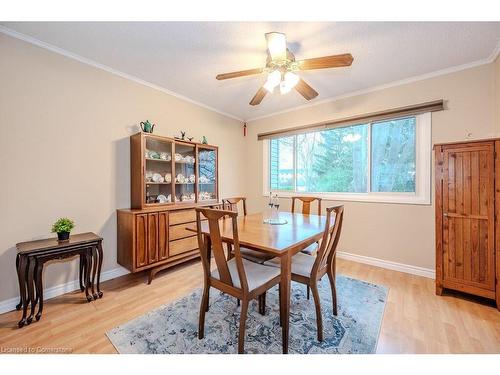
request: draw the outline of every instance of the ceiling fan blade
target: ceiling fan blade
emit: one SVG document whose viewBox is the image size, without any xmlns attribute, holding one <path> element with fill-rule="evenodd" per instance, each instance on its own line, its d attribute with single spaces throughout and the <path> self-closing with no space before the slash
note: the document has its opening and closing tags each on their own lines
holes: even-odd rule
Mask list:
<svg viewBox="0 0 500 375">
<path fill-rule="evenodd" d="M 301 78 L 297 84 L 296 84 L 295 88 L 306 100 L 310 100 L 318 96 L 319 94 L 310 86 L 302 79 Z"/>
<path fill-rule="evenodd" d="M 259 74 L 263 72 L 263 68 L 255 68 L 257 69 L 252 69 L 246 70 L 227 73 L 222 74 L 218 74 L 216 77 L 217 80 L 222 80 L 246 76 Z"/>
<path fill-rule="evenodd" d="M 253 106 L 260 104 L 263 99 L 267 93 L 267 91 L 264 87 L 260 87 L 259 89 L 252 99 L 249 104 Z"/>
<path fill-rule="evenodd" d="M 353 58 L 351 54 L 347 53 L 348 54 L 334 55 L 308 59 L 300 60 L 298 62 L 299 69 L 304 70 L 309 70 L 330 68 L 350 66 L 352 64 Z"/>
<path fill-rule="evenodd" d="M 282 61 L 286 60 L 287 56 L 286 37 L 284 33 L 275 32 L 271 32 L 265 34 L 268 50 L 271 60 L 276 61 Z"/>
</svg>

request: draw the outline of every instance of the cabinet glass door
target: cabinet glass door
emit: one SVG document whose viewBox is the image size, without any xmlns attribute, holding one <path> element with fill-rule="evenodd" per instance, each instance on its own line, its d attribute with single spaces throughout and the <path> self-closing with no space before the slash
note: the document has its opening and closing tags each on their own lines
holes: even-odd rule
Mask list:
<svg viewBox="0 0 500 375">
<path fill-rule="evenodd" d="M 198 202 L 213 200 L 217 200 L 217 155 L 215 150 L 210 148 L 205 148 L 199 145 L 198 158 Z"/>
<path fill-rule="evenodd" d="M 172 202 L 172 142 L 162 140 L 155 138 L 147 137 L 145 147 L 145 176 L 145 204 L 163 204 Z"/>
<path fill-rule="evenodd" d="M 194 203 L 196 198 L 195 189 L 196 176 L 195 175 L 195 146 L 190 144 L 178 143 L 176 141 L 174 159 L 175 165 L 175 202 L 183 202 Z"/>
</svg>

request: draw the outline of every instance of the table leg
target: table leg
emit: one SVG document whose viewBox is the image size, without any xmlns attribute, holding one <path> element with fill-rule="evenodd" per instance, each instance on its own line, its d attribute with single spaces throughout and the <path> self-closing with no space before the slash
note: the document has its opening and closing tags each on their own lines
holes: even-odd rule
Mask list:
<svg viewBox="0 0 500 375">
<path fill-rule="evenodd" d="M 20 328 L 27 324 L 26 318 L 27 314 L 27 307 L 28 303 L 26 295 L 26 291 L 27 263 L 27 256 L 23 255 L 19 255 L 18 273 L 18 277 L 20 292 L 20 297 L 21 301 L 20 304 L 23 310 L 22 319 L 18 323 L 18 327 Z"/>
<path fill-rule="evenodd" d="M 86 298 L 88 302 L 91 302 L 93 299 L 92 295 L 89 294 L 90 281 L 91 263 L 91 257 L 90 252 L 86 251 L 85 252 L 85 269 L 86 267 L 85 276 L 85 292 Z"/>
<path fill-rule="evenodd" d="M 95 290 L 95 285 L 96 275 L 98 264 L 98 255 L 97 246 L 93 246 L 89 251 L 91 253 L 92 265 L 92 293 L 94 300 L 98 300 L 98 295 Z"/>
<path fill-rule="evenodd" d="M 20 271 L 21 271 L 19 266 L 20 260 L 20 255 L 19 252 L 16 256 L 16 268 L 18 279 L 20 290 L 20 300 L 18 305 L 16 305 L 16 310 L 20 310 L 21 309 L 23 305 L 23 301 L 21 293 L 21 284 L 22 276 Z"/>
<path fill-rule="evenodd" d="M 34 281 L 34 274 L 36 270 L 36 265 L 37 261 L 36 258 L 29 256 L 28 259 L 28 280 L 27 284 L 28 292 L 28 298 L 31 305 L 31 309 L 30 314 L 26 320 L 29 325 L 32 321 L 34 316 L 36 304 L 35 298 Z"/>
<path fill-rule="evenodd" d="M 98 261 L 97 276 L 97 286 L 96 284 L 97 289 L 97 293 L 99 298 L 102 298 L 104 292 L 100 291 L 100 279 L 102 266 L 103 258 L 103 254 L 102 243 L 103 242 L 99 241 L 97 247 L 99 259 Z"/>
<path fill-rule="evenodd" d="M 80 254 L 79 273 L 79 279 L 80 289 L 82 293 L 84 290 L 85 289 L 83 284 L 84 280 L 84 272 L 85 262 L 85 258 L 83 254 Z"/>
<path fill-rule="evenodd" d="M 35 281 L 38 300 L 39 305 L 38 310 L 38 311 L 35 317 L 36 321 L 39 321 L 41 317 L 43 310 L 43 305 L 44 301 L 43 296 L 43 262 L 39 262 L 39 264 L 37 265 Z"/>
<path fill-rule="evenodd" d="M 211 261 L 212 245 L 210 236 L 206 235 L 205 238 L 205 242 L 207 251 L 208 269 L 210 273 L 211 271 Z M 206 311 L 209 311 L 209 300 L 210 288 L 208 288 L 207 293 L 207 298 Z"/>
<path fill-rule="evenodd" d="M 281 293 L 281 309 L 280 309 L 282 316 L 282 340 L 283 354 L 288 354 L 289 334 L 289 321 L 290 299 L 291 270 L 290 263 L 290 255 L 287 251 L 287 253 L 281 257 L 281 281 L 280 285 Z"/>
</svg>

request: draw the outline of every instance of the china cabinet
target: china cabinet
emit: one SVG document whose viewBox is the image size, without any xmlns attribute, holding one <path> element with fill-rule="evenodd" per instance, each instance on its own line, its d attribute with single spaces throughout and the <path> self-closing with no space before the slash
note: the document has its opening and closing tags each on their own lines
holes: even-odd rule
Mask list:
<svg viewBox="0 0 500 375">
<path fill-rule="evenodd" d="M 195 226 L 195 208 L 202 206 L 214 206 L 218 204 L 218 146 L 203 144 L 143 133 L 138 133 L 130 137 L 131 173 L 131 209 L 119 209 L 117 213 L 118 226 L 117 235 L 118 263 L 133 272 L 149 271 L 149 283 L 154 278 L 155 274 L 161 270 L 199 257 L 196 233 L 187 229 Z"/>
<path fill-rule="evenodd" d="M 218 201 L 218 158 L 218 148 L 214 146 L 179 140 L 150 134 L 139 133 L 132 136 L 130 140 L 131 150 L 131 201 L 132 208 L 147 208 L 182 203 L 192 203 L 212 201 Z"/>
</svg>

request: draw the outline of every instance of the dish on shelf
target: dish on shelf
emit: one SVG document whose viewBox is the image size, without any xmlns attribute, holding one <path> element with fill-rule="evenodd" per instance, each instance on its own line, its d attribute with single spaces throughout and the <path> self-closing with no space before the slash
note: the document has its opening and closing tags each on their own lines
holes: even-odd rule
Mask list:
<svg viewBox="0 0 500 375">
<path fill-rule="evenodd" d="M 164 178 L 165 182 L 170 183 L 172 180 L 171 173 L 166 173 Z"/>
<path fill-rule="evenodd" d="M 167 161 L 171 161 L 171 155 L 169 153 L 165 152 L 161 152 L 160 155 L 160 159 Z"/>
<path fill-rule="evenodd" d="M 179 163 L 192 164 L 196 163 L 195 162 L 195 160 L 194 156 L 188 155 L 184 156 L 178 153 L 175 153 L 174 158 L 175 161 Z"/>
<path fill-rule="evenodd" d="M 176 182 L 179 183 L 185 183 L 186 181 L 186 177 L 182 174 L 178 174 L 176 177 Z"/>
<path fill-rule="evenodd" d="M 199 183 L 203 184 L 208 183 L 210 183 L 210 180 L 205 176 L 200 176 L 199 179 Z"/>
<path fill-rule="evenodd" d="M 168 201 L 166 196 L 162 194 L 161 194 L 157 196 L 157 202 L 160 203 L 167 203 Z"/>
<path fill-rule="evenodd" d="M 145 176 L 146 182 L 150 182 L 152 181 L 153 173 L 154 172 L 148 171 L 147 170 Z"/>
<path fill-rule="evenodd" d="M 146 156 L 147 158 L 154 159 L 160 159 L 160 155 L 159 153 L 155 151 L 149 150 L 148 155 L 150 156 Z"/>
<path fill-rule="evenodd" d="M 160 176 L 162 175 L 158 173 L 154 173 L 152 176 L 152 181 L 155 182 L 164 182 L 164 180 L 163 176 Z"/>
<path fill-rule="evenodd" d="M 205 200 L 210 200 L 215 199 L 213 193 L 207 192 L 200 192 L 198 196 L 198 197 L 200 201 Z"/>
<path fill-rule="evenodd" d="M 183 161 L 186 163 L 190 164 L 194 164 L 195 162 L 195 158 L 193 156 L 189 155 L 185 156 Z"/>
<path fill-rule="evenodd" d="M 189 177 L 189 181 L 190 183 L 194 183 L 196 179 L 195 175 L 193 174 L 192 173 Z"/>
<path fill-rule="evenodd" d="M 181 200 L 183 202 L 195 201 L 195 194 L 193 193 L 189 194 L 185 194 L 181 195 L 180 201 Z"/>
</svg>

